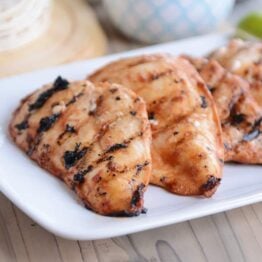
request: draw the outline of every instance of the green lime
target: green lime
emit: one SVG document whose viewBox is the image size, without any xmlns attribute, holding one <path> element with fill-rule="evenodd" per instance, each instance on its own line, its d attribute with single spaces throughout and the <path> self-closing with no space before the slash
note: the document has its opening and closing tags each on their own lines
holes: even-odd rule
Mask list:
<svg viewBox="0 0 262 262">
<path fill-rule="evenodd" d="M 255 37 L 262 38 L 262 12 L 254 12 L 247 15 L 247 16 L 242 19 L 238 25 L 238 28 L 242 31 L 246 32 L 248 34 L 255 36 Z"/>
</svg>

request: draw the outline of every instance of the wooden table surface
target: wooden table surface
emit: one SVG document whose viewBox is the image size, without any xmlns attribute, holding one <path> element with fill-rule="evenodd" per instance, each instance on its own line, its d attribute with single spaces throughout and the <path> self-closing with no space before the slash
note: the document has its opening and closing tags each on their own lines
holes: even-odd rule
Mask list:
<svg viewBox="0 0 262 262">
<path fill-rule="evenodd" d="M 215 261 L 219 262 L 234 261 L 238 262 L 245 261 L 262 261 L 262 203 L 255 204 L 210 216 L 152 230 L 121 237 L 109 239 L 93 241 L 72 241 L 60 238 L 51 234 L 38 225 L 17 208 L 0 193 L 0 262 L 12 261 L 42 261 L 46 262 L 61 261 L 75 262 L 82 261 L 95 262 L 106 261 L 111 262 L 134 261 L 138 262 L 143 261 L 187 261 Z M 96 7 L 97 11 L 106 32 L 109 38 L 109 52 L 115 52 L 140 47 L 141 44 L 131 42 L 115 32 L 110 25 L 101 7 Z M 240 12 L 247 8 L 239 8 Z M 261 0 L 253 2 L 260 2 Z"/>
</svg>

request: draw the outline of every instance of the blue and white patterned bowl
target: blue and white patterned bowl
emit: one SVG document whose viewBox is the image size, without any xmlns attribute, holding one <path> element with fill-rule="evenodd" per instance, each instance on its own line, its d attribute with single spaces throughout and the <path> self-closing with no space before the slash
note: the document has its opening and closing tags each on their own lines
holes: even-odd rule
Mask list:
<svg viewBox="0 0 262 262">
<path fill-rule="evenodd" d="M 104 4 L 109 15 L 115 26 L 121 30 L 126 35 L 141 41 L 152 43 L 163 42 L 209 32 L 215 29 L 220 23 L 224 21 L 232 9 L 235 0 L 104 0 Z"/>
</svg>

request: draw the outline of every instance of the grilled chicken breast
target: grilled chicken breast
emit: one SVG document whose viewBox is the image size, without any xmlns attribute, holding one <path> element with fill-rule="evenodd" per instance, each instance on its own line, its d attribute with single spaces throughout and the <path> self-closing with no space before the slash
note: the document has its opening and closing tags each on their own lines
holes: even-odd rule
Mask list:
<svg viewBox="0 0 262 262">
<path fill-rule="evenodd" d="M 225 161 L 232 161 L 250 164 L 262 164 L 262 112 L 261 108 L 250 93 L 250 88 L 249 83 L 238 76 L 229 72 L 214 60 L 209 60 L 202 58 L 193 58 L 187 57 L 192 64 L 196 67 L 211 91 L 217 106 L 218 111 L 222 126 L 224 142 L 225 156 Z"/>
<path fill-rule="evenodd" d="M 151 179 L 151 183 L 158 185 L 174 193 L 184 195 L 200 195 L 211 196 L 215 191 L 220 182 L 222 174 L 223 158 L 223 148 L 220 124 L 211 94 L 196 71 L 189 62 L 181 58 L 170 57 L 163 55 L 151 55 L 125 59 L 111 63 L 93 74 L 88 78 L 95 83 L 106 82 L 123 84 L 133 90 L 145 100 L 147 104 L 148 116 L 151 123 L 153 140 L 151 149 L 153 166 Z"/>
<path fill-rule="evenodd" d="M 234 39 L 225 47 L 223 47 L 214 52 L 210 56 L 210 58 L 217 60 L 220 64 L 230 71 L 239 75 L 248 80 L 251 85 L 251 93 L 254 98 L 261 107 L 262 105 L 262 42 L 246 42 L 238 39 Z"/>
<path fill-rule="evenodd" d="M 143 210 L 143 194 L 147 187 L 151 173 L 151 157 L 150 153 L 151 133 L 145 105 L 142 99 L 129 90 L 116 84 L 102 84 L 96 87 L 88 81 L 83 81 L 70 83 L 66 80 L 58 77 L 53 84 L 47 85 L 22 100 L 21 104 L 14 114 L 10 126 L 10 134 L 17 145 L 42 167 L 65 182 L 68 186 L 74 190 L 87 207 L 100 214 L 116 216 L 120 215 L 129 216 L 140 214 Z"/>
</svg>

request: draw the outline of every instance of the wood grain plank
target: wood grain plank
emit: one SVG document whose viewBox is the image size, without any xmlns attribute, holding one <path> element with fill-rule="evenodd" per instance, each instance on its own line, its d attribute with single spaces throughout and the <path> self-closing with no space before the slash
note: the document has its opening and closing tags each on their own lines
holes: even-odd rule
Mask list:
<svg viewBox="0 0 262 262">
<path fill-rule="evenodd" d="M 29 261 L 29 258 L 27 250 L 19 227 L 18 222 L 15 215 L 14 210 L 13 204 L 2 194 L 0 192 L 0 211 L 2 215 L 2 220 L 6 229 L 6 231 L 9 235 L 10 241 L 15 254 L 16 260 L 19 262 L 24 262 Z"/>
<path fill-rule="evenodd" d="M 132 248 L 142 257 L 146 260 L 153 261 L 158 261 L 165 260 L 167 256 L 163 256 L 163 249 L 168 250 L 169 254 L 173 254 L 173 259 L 190 262 L 197 261 L 194 259 L 198 258 L 198 261 L 206 261 L 205 255 L 193 233 L 190 226 L 187 222 L 186 222 L 164 227 L 144 232 L 137 233 L 130 236 L 131 242 L 133 246 Z"/>
<path fill-rule="evenodd" d="M 111 239 L 103 239 L 105 240 L 101 240 L 93 241 L 94 248 L 99 262 L 101 261 L 104 262 L 113 262 L 111 261 L 119 262 L 123 262 L 130 261 L 128 256 L 126 252 L 121 248 Z"/>
<path fill-rule="evenodd" d="M 123 250 L 124 250 L 126 254 L 127 254 L 130 261 L 139 261 L 143 262 L 148 260 L 142 255 L 141 251 L 137 249 L 138 248 L 134 245 L 133 238 L 130 236 L 123 236 L 121 237 L 117 237 L 112 239 L 113 242 Z M 151 247 L 151 243 L 146 242 L 148 247 Z M 153 261 L 154 258 L 153 258 L 148 259 Z M 145 248 L 146 248 L 145 244 L 144 247 Z M 152 250 L 154 248 L 153 246 Z"/>
<path fill-rule="evenodd" d="M 261 250 L 262 248 L 262 226 L 261 221 L 254 210 L 250 204 L 249 206 L 242 207 L 241 209 L 248 224 L 255 238 L 260 247 Z"/>
<path fill-rule="evenodd" d="M 225 261 L 230 261 L 230 259 L 223 243 L 219 235 L 216 227 L 214 223 L 211 218 L 212 217 L 203 217 L 205 218 L 196 219 L 189 222 L 192 227 L 192 229 L 195 233 L 195 235 L 199 242 L 206 256 L 208 261 L 220 262 L 222 261 L 227 262 Z"/>
<path fill-rule="evenodd" d="M 49 261 L 56 262 L 62 262 L 63 260 L 62 256 L 58 247 L 58 245 L 54 236 L 39 226 L 29 218 L 17 208 L 15 208 L 15 213 L 18 220 L 19 225 L 20 225 L 24 240 L 28 250 L 29 256 L 30 261 L 43 262 Z"/>
<path fill-rule="evenodd" d="M 9 235 L 8 231 L 7 230 L 4 219 L 2 215 L 2 211 L 0 209 L 0 256 L 1 260 L 6 261 L 16 261 L 16 258 Z"/>
<path fill-rule="evenodd" d="M 226 217 L 225 213 L 220 213 L 212 216 L 212 220 L 213 220 L 220 236 L 229 256 L 231 261 L 236 261 L 241 262 L 245 261 L 244 255 L 239 243 L 239 242 L 235 235 L 233 230 Z"/>
<path fill-rule="evenodd" d="M 231 226 L 239 242 L 240 246 L 242 249 L 246 261 L 257 261 L 257 259 L 262 257 L 262 250 L 256 238 L 253 233 L 251 228 L 246 219 L 241 209 L 241 208 L 237 209 L 236 209 L 226 212 L 226 215 Z"/>
<path fill-rule="evenodd" d="M 77 241 L 73 241 L 64 239 L 59 237 L 56 237 L 56 240 L 59 248 L 60 254 L 61 252 L 62 260 L 65 262 L 69 262 L 76 261 L 83 262 L 84 260 L 81 253 L 80 247 Z"/>
<path fill-rule="evenodd" d="M 261 227 L 262 225 L 262 203 L 258 203 L 251 205 L 252 209 L 253 209 L 255 214 L 260 221 L 261 223 Z"/>
<path fill-rule="evenodd" d="M 167 262 L 169 261 L 180 262 L 182 261 L 176 253 L 174 249 L 172 247 L 167 241 L 163 240 L 158 240 L 156 243 L 156 247 L 158 254 L 159 257 L 161 262 Z"/>
<path fill-rule="evenodd" d="M 80 249 L 81 254 L 84 261 L 84 262 L 88 262 L 90 261 L 95 262 L 99 262 L 97 255 L 96 257 L 96 252 L 92 241 L 78 241 L 78 242 Z"/>
</svg>

